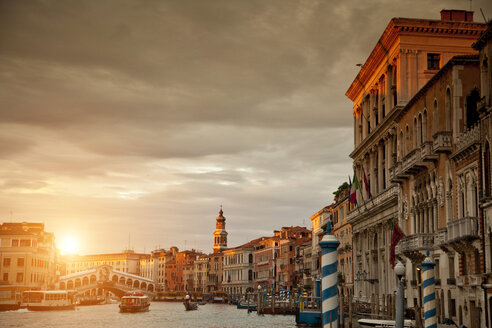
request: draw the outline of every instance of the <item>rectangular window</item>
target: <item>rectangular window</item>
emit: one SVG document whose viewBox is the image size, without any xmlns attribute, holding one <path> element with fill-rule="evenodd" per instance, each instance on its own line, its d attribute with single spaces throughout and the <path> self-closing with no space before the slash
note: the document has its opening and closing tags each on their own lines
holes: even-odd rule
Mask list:
<svg viewBox="0 0 492 328">
<path fill-rule="evenodd" d="M 20 246 L 23 247 L 30 247 L 31 245 L 31 243 L 29 239 L 24 239 L 20 240 Z"/>
<path fill-rule="evenodd" d="M 18 247 L 19 245 L 19 240 L 15 239 L 13 240 L 12 241 L 12 247 Z"/>
<path fill-rule="evenodd" d="M 11 260 L 10 258 L 4 258 L 3 261 L 3 266 L 6 267 L 10 266 Z"/>
<path fill-rule="evenodd" d="M 440 54 L 429 53 L 428 55 L 427 53 L 428 70 L 439 70 L 440 68 Z"/>
<path fill-rule="evenodd" d="M 24 258 L 18 258 L 17 261 L 17 266 L 24 266 Z"/>
<path fill-rule="evenodd" d="M 23 282 L 23 273 L 21 272 L 19 272 L 18 271 L 17 276 L 16 282 L 20 283 Z"/>
<path fill-rule="evenodd" d="M 4 273 L 3 276 L 3 281 L 8 282 L 8 273 Z"/>
</svg>

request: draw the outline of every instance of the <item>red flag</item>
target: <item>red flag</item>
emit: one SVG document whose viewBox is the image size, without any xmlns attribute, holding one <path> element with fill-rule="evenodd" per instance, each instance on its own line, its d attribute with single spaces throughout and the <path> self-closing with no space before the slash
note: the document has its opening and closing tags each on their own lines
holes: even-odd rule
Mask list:
<svg viewBox="0 0 492 328">
<path fill-rule="evenodd" d="M 368 183 L 366 175 L 364 169 L 363 172 L 364 178 L 363 176 L 364 181 L 364 185 L 369 198 L 372 198 L 372 195 L 371 195 L 369 183 Z"/>
<path fill-rule="evenodd" d="M 390 252 L 390 261 L 391 265 L 394 270 L 395 262 L 395 250 L 396 246 L 399 242 L 405 235 L 396 222 L 393 223 L 393 228 L 391 241 Z"/>
</svg>

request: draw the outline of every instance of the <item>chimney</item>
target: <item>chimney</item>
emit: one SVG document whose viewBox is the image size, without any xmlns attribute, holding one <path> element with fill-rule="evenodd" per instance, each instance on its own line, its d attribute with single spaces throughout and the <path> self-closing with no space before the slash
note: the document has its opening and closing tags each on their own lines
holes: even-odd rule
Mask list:
<svg viewBox="0 0 492 328">
<path fill-rule="evenodd" d="M 473 11 L 459 10 L 452 9 L 450 10 L 444 9 L 440 11 L 441 15 L 441 20 L 444 21 L 454 21 L 469 22 L 473 22 Z"/>
</svg>

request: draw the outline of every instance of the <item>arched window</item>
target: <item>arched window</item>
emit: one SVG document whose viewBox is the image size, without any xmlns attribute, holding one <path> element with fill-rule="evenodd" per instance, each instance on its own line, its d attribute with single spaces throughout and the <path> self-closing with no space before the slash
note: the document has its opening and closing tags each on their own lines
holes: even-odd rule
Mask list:
<svg viewBox="0 0 492 328">
<path fill-rule="evenodd" d="M 410 140 L 409 131 L 409 127 L 410 126 L 406 125 L 406 143 L 405 141 L 406 147 L 406 151 L 405 155 L 408 154 L 410 147 Z"/>
<path fill-rule="evenodd" d="M 426 142 L 427 140 L 427 125 L 428 127 L 427 120 L 427 111 L 428 110 L 424 109 L 423 119 L 422 126 L 422 142 Z"/>
<path fill-rule="evenodd" d="M 466 125 L 468 129 L 470 128 L 477 123 L 478 123 L 479 119 L 479 115 L 477 109 L 477 104 L 480 99 L 480 94 L 477 88 L 474 88 L 466 98 Z"/>
<path fill-rule="evenodd" d="M 422 133 L 423 128 L 422 115 L 423 114 L 419 113 L 418 118 L 417 135 L 417 146 L 422 144 L 423 140 L 423 131 Z"/>
<path fill-rule="evenodd" d="M 484 149 L 483 159 L 484 175 L 484 188 L 485 194 L 486 196 L 490 196 L 490 148 L 489 143 L 490 142 L 486 141 Z"/>
<path fill-rule="evenodd" d="M 446 127 L 446 131 L 451 131 L 451 124 L 452 120 L 451 116 L 451 95 L 450 90 L 448 87 L 446 91 L 445 102 L 445 109 Z"/>
<path fill-rule="evenodd" d="M 418 134 L 417 122 L 417 118 L 415 117 L 414 116 L 413 133 L 413 148 L 416 148 L 417 146 L 417 137 L 419 133 Z"/>
<path fill-rule="evenodd" d="M 433 131 L 432 129 L 433 134 L 437 132 L 438 130 L 438 103 L 436 98 L 434 101 L 432 119 L 432 125 Z"/>
</svg>

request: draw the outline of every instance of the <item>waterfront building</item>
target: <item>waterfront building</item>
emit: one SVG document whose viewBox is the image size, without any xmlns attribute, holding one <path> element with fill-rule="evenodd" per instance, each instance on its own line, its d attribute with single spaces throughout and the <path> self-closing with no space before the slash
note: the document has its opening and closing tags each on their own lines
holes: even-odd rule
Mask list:
<svg viewBox="0 0 492 328">
<path fill-rule="evenodd" d="M 223 215 L 222 205 L 219 212 L 219 215 L 216 219 L 216 229 L 214 232 L 214 244 L 213 249 L 214 253 L 220 252 L 223 250 L 227 248 L 227 241 L 226 222 L 225 224 L 226 219 Z"/>
<path fill-rule="evenodd" d="M 296 247 L 295 274 L 295 291 L 300 292 L 305 291 L 309 293 L 313 293 L 315 289 L 315 285 L 316 279 L 312 275 L 313 258 L 312 253 L 312 242 L 308 241 Z M 315 261 L 320 259 L 316 258 Z"/>
<path fill-rule="evenodd" d="M 363 302 L 377 301 L 373 308 L 379 310 L 381 304 L 392 295 L 396 285 L 396 277 L 389 263 L 391 230 L 393 222 L 398 221 L 398 186 L 390 180 L 390 169 L 398 163 L 397 148 L 403 142 L 401 133 L 395 127 L 395 118 L 400 109 L 454 56 L 477 53 L 470 46 L 485 28 L 484 24 L 473 22 L 473 13 L 468 11 L 442 10 L 440 20 L 397 18 L 392 19 L 346 93 L 347 97 L 353 102 L 354 124 L 354 149 L 350 155 L 360 187 L 357 200 L 358 206 L 349 212 L 347 219 L 353 230 L 354 274 L 357 278 L 354 283 L 354 299 Z M 402 131 L 404 138 L 414 132 L 410 126 Z"/>
<path fill-rule="evenodd" d="M 270 290 L 268 291 L 276 290 L 276 262 L 279 255 L 279 236 L 273 236 L 271 237 L 261 237 L 258 241 L 254 248 L 254 258 L 255 280 L 255 291 L 260 285 L 263 290 Z"/>
<path fill-rule="evenodd" d="M 170 251 L 166 251 L 165 249 L 157 249 L 152 251 L 149 255 L 144 256 L 140 258 L 140 276 L 153 280 L 155 282 L 157 291 L 165 291 L 166 269 L 167 260 L 170 256 Z"/>
<path fill-rule="evenodd" d="M 489 22 L 487 30 L 481 36 L 473 45 L 474 49 L 479 50 L 480 76 L 480 100 L 478 104 L 477 109 L 480 114 L 480 169 L 480 178 L 482 187 L 479 193 L 480 206 L 482 210 L 479 220 L 480 226 L 480 233 L 483 250 L 482 277 L 481 277 L 484 296 L 481 305 L 483 308 L 482 314 L 484 317 L 481 322 L 490 327 L 492 324 L 492 219 L 491 152 L 490 148 L 492 140 L 492 69 L 491 65 L 492 51 L 492 24 Z"/>
<path fill-rule="evenodd" d="M 240 246 L 228 249 L 223 251 L 223 266 L 222 289 L 224 291 L 231 294 L 243 294 L 254 291 L 254 269 L 255 271 L 254 260 L 255 246 L 262 238 L 253 240 Z"/>
<path fill-rule="evenodd" d="M 176 260 L 176 256 L 179 250 L 177 247 L 173 246 L 168 253 L 166 253 L 165 279 L 164 284 L 165 282 L 165 291 L 178 291 L 178 277 Z"/>
<path fill-rule="evenodd" d="M 171 291 L 183 291 L 192 292 L 194 287 L 193 282 L 193 268 L 194 262 L 199 256 L 203 254 L 193 249 L 174 253 L 175 255 L 174 259 L 169 263 L 174 266 L 173 270 L 175 274 L 174 279 L 174 289 L 171 289 Z M 174 260 L 175 263 L 172 262 Z"/>
<path fill-rule="evenodd" d="M 337 197 L 335 197 L 335 202 L 332 206 L 333 215 L 332 216 L 332 229 L 331 233 L 341 243 L 337 249 L 338 272 L 339 282 L 339 287 L 340 295 L 346 296 L 353 295 L 353 284 L 354 280 L 353 275 L 353 263 L 352 240 L 352 227 L 347 221 L 347 214 L 351 205 L 349 201 L 349 191 L 348 184 L 346 189 L 342 189 Z"/>
<path fill-rule="evenodd" d="M 199 293 L 203 294 L 208 292 L 207 289 L 208 277 L 209 263 L 209 259 L 210 259 L 208 255 L 203 254 L 198 257 L 194 262 L 194 266 L 193 273 L 194 277 L 193 282 L 193 289 L 195 293 Z"/>
<path fill-rule="evenodd" d="M 295 271 L 296 247 L 305 243 L 311 241 L 311 231 L 304 227 L 295 226 L 297 227 L 283 227 L 280 231 L 276 232 L 280 238 L 280 250 L 278 259 L 276 262 L 277 271 L 276 279 L 276 283 L 279 289 L 292 291 L 295 286 L 295 282 L 296 278 Z"/>
<path fill-rule="evenodd" d="M 31 289 L 43 289 L 54 288 L 57 276 L 57 258 L 54 233 L 44 231 L 44 223 L 35 223 L 24 222 L 20 223 L 3 223 L 0 227 L 0 271 L 2 284 L 17 287 L 19 291 Z"/>
<path fill-rule="evenodd" d="M 210 293 L 216 291 L 222 291 L 223 268 L 223 264 L 224 254 L 221 252 L 217 252 L 209 255 L 209 260 L 207 282 L 207 292 Z"/>
<path fill-rule="evenodd" d="M 326 233 L 327 223 L 332 220 L 332 205 L 326 206 L 310 217 L 312 224 L 312 256 L 313 260 L 311 261 L 312 267 L 310 267 L 310 274 L 314 282 L 317 278 L 321 278 L 321 249 L 319 245 L 319 242 Z"/>
<path fill-rule="evenodd" d="M 435 266 L 437 317 L 439 323 L 446 317 L 471 327 L 481 327 L 480 322 L 472 322 L 481 318 L 479 304 L 483 304 L 483 295 L 480 285 L 481 266 L 480 261 L 483 254 L 479 232 L 479 204 L 478 191 L 481 187 L 479 172 L 480 163 L 478 113 L 477 108 L 479 80 L 478 55 L 463 55 L 454 57 L 435 74 L 403 108 L 397 109 L 395 117 L 395 129 L 399 139 L 395 163 L 389 172 L 391 181 L 398 183 L 398 201 L 399 215 L 396 221 L 406 235 L 399 243 L 396 254 L 406 259 L 406 276 L 410 282 L 406 289 L 407 305 L 416 309 L 423 307 L 423 280 L 421 274 L 421 265 L 428 249 Z"/>
<path fill-rule="evenodd" d="M 124 250 L 123 252 L 119 253 L 93 254 L 91 255 L 67 255 L 62 257 L 66 268 L 66 274 L 70 274 L 82 271 L 85 271 L 93 267 L 105 264 L 111 266 L 113 270 L 124 272 L 137 275 L 140 275 L 140 259 L 148 258 L 148 254 L 137 253 L 133 250 Z"/>
</svg>

